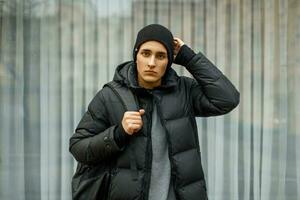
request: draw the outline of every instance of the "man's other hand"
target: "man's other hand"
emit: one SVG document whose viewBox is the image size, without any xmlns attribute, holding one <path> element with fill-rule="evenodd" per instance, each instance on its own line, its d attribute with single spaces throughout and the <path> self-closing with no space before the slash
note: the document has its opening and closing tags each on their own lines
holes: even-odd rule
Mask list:
<svg viewBox="0 0 300 200">
<path fill-rule="evenodd" d="M 174 37 L 174 60 L 175 58 L 178 53 L 180 49 L 184 44 L 184 42 L 179 38 Z"/>
</svg>

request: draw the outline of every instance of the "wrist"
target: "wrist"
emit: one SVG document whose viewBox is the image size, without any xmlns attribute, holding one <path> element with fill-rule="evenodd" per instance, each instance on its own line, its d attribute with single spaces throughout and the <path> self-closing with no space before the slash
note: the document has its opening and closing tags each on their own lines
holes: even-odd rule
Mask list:
<svg viewBox="0 0 300 200">
<path fill-rule="evenodd" d="M 128 141 L 130 136 L 127 134 L 122 125 L 123 124 L 119 124 L 119 126 L 118 124 L 114 132 L 114 137 L 115 141 L 120 148 L 122 148 Z"/>
</svg>

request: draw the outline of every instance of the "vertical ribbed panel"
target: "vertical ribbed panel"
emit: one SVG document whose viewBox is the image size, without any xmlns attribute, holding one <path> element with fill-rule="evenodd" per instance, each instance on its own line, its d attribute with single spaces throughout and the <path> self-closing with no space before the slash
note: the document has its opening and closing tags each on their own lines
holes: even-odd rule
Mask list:
<svg viewBox="0 0 300 200">
<path fill-rule="evenodd" d="M 68 151 L 69 139 L 95 93 L 107 82 L 112 79 L 117 65 L 132 58 L 132 49 L 137 32 L 145 25 L 152 23 L 159 23 L 170 28 L 175 36 L 181 38 L 197 52 L 202 51 L 236 85 L 242 95 L 239 107 L 226 116 L 197 119 L 203 166 L 207 182 L 209 198 L 217 200 L 236 199 L 250 200 L 299 199 L 300 191 L 300 143 L 300 95 L 299 91 L 300 79 L 300 1 L 296 0 L 169 0 L 42 0 L 0 0 L 0 199 L 63 199 L 71 199 L 71 179 L 76 164 Z M 173 65 L 179 75 L 192 76 L 181 66 Z"/>
</svg>

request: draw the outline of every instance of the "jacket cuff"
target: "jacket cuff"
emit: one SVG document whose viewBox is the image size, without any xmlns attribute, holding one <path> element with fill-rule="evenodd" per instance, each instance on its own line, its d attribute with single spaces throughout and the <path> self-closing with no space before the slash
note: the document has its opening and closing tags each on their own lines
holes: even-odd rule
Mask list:
<svg viewBox="0 0 300 200">
<path fill-rule="evenodd" d="M 175 58 L 174 63 L 177 64 L 184 66 L 186 66 L 191 59 L 192 59 L 194 55 L 196 55 L 194 51 L 186 45 L 184 44 L 180 49 L 178 53 Z"/>
<path fill-rule="evenodd" d="M 114 139 L 119 148 L 120 148 L 124 147 L 126 143 L 127 143 L 129 139 L 129 135 L 126 133 L 121 124 L 120 124 L 118 125 L 117 125 L 114 131 Z"/>
</svg>

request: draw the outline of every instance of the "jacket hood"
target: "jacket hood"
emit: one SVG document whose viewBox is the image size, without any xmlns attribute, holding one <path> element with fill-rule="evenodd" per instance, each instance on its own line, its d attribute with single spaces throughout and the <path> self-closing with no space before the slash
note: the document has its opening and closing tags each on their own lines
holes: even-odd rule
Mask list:
<svg viewBox="0 0 300 200">
<path fill-rule="evenodd" d="M 131 88 L 137 89 L 141 89 L 143 88 L 138 85 L 137 78 L 137 70 L 136 65 L 133 61 L 129 61 L 121 64 L 116 68 L 113 80 L 122 84 L 124 84 Z M 165 89 L 169 89 L 175 87 L 177 84 L 178 76 L 175 71 L 170 67 L 168 67 L 166 72 L 164 76 L 163 77 L 162 84 L 159 88 Z"/>
</svg>

